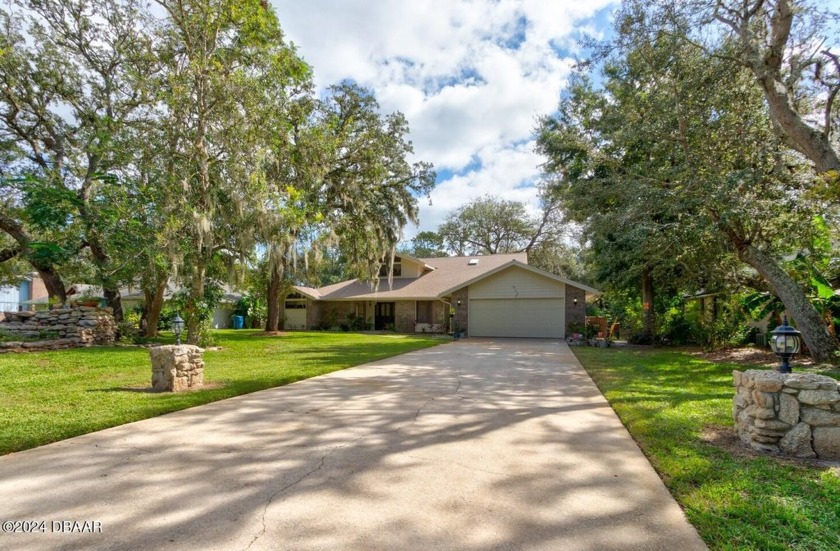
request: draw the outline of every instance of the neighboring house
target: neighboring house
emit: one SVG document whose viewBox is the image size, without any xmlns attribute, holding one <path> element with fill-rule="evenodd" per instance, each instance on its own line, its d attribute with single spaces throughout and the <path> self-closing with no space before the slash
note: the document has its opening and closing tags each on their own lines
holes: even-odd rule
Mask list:
<svg viewBox="0 0 840 551">
<path fill-rule="evenodd" d="M 0 311 L 10 311 L 29 310 L 33 309 L 33 301 L 42 300 L 46 302 L 48 295 L 46 288 L 40 276 L 36 273 L 32 273 L 25 279 L 15 286 L 0 286 Z"/>
<path fill-rule="evenodd" d="M 226 286 L 224 288 L 225 293 L 220 302 L 215 309 L 213 316 L 212 327 L 216 329 L 224 329 L 233 327 L 232 316 L 235 310 L 235 305 L 242 297 L 242 293 L 237 292 Z M 145 296 L 143 292 L 135 289 L 121 289 L 120 293 L 124 311 L 134 308 L 141 308 L 145 302 Z M 181 289 L 174 287 L 170 284 L 164 293 L 164 301 L 165 303 L 171 299 L 174 293 Z"/>
<path fill-rule="evenodd" d="M 364 318 L 374 329 L 394 329 L 400 332 L 444 332 L 457 329 L 472 336 L 564 338 L 570 323 L 584 323 L 586 299 L 600 291 L 528 265 L 526 252 L 470 257 L 414 258 L 403 255 L 395 259 L 392 279 L 390 284 L 384 267 L 376 290 L 368 283 L 356 279 L 316 289 L 299 286 L 295 287 L 295 293 L 287 297 L 285 308 L 285 329 L 327 328 L 347 323 L 348 316 Z"/>
<path fill-rule="evenodd" d="M 242 297 L 242 293 L 237 292 L 225 286 L 225 293 L 220 302 L 214 311 L 212 327 L 216 329 L 224 329 L 233 327 L 231 318 L 235 310 L 235 304 Z M 84 284 L 76 284 L 67 287 L 68 303 L 72 305 L 83 298 L 91 298 L 98 299 L 101 305 L 105 304 L 101 287 Z M 123 311 L 128 312 L 135 308 L 142 308 L 145 302 L 145 296 L 143 292 L 131 287 L 119 289 Z M 26 301 L 23 305 L 25 307 L 46 309 L 49 305 L 45 288 L 43 296 Z M 164 302 L 168 302 L 179 289 L 170 284 L 164 294 Z"/>
</svg>

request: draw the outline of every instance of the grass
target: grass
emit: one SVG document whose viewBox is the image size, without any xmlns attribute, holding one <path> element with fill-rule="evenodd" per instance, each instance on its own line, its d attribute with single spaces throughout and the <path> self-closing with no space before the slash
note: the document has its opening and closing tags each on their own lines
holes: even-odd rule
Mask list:
<svg viewBox="0 0 840 551">
<path fill-rule="evenodd" d="M 575 347 L 574 352 L 648 457 L 709 547 L 716 550 L 840 550 L 840 470 L 800 465 L 767 457 L 738 456 L 700 439 L 708 426 L 731 426 L 732 369 L 747 369 L 733 364 L 716 364 L 676 351 Z M 838 378 L 838 371 L 819 371 Z"/>
<path fill-rule="evenodd" d="M 0 355 L 0 454 L 18 451 L 83 434 L 231 397 L 281 385 L 441 343 L 441 337 L 344 333 L 294 333 L 280 337 L 267 337 L 251 331 L 218 331 L 217 343 L 223 350 L 204 352 L 206 389 L 178 394 L 150 392 L 151 368 L 147 349 L 131 347 L 85 348 L 59 351 Z"/>
</svg>

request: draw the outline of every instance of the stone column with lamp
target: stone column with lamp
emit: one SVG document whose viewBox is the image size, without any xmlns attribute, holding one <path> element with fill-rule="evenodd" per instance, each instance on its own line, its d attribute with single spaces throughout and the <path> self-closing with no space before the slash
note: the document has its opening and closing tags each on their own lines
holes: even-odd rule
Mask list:
<svg viewBox="0 0 840 551">
<path fill-rule="evenodd" d="M 197 346 L 181 344 L 180 337 L 184 327 L 184 322 L 177 313 L 172 322 L 172 327 L 176 340 L 176 344 L 154 347 L 149 350 L 152 367 L 152 386 L 155 390 L 177 392 L 202 387 L 204 366 L 203 357 L 203 349 Z"/>
<path fill-rule="evenodd" d="M 733 414 L 736 432 L 743 443 L 755 450 L 803 458 L 816 458 L 828 460 L 840 460 L 840 382 L 830 377 L 809 373 L 792 373 L 790 359 L 801 350 L 801 333 L 789 325 L 786 316 L 782 324 L 771 332 L 770 346 L 782 362 L 776 371 L 762 370 L 733 371 L 733 377 L 736 394 L 733 399 Z"/>
</svg>

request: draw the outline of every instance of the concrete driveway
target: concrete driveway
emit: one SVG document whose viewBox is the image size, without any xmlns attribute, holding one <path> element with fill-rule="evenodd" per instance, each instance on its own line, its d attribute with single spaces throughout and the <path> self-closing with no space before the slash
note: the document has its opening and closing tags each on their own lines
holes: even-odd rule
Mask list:
<svg viewBox="0 0 840 551">
<path fill-rule="evenodd" d="M 551 550 L 706 549 L 698 536 L 616 416 L 565 344 L 556 341 L 468 339 L 292 384 L 92 434 L 0 458 L 0 521 L 45 521 L 43 534 L 0 533 L 1 549 L 252 549 L 431 550 L 542 549 Z M 61 521 L 98 523 L 72 525 Z"/>
</svg>

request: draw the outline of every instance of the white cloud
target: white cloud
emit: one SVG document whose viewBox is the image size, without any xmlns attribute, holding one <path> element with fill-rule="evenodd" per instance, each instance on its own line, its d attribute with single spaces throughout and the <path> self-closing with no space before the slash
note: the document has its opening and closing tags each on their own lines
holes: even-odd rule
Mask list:
<svg viewBox="0 0 840 551">
<path fill-rule="evenodd" d="M 536 190 L 522 185 L 532 183 L 538 175 L 539 157 L 532 152 L 529 141 L 537 116 L 554 110 L 572 62 L 559 56 L 555 47 L 573 48 L 576 34 L 598 10 L 614 4 L 616 0 L 426 0 L 418 3 L 401 0 L 272 0 L 288 38 L 297 44 L 303 57 L 313 66 L 317 86 L 321 88 L 348 78 L 373 89 L 384 111 L 402 110 L 409 122 L 417 159 L 430 161 L 440 170 L 462 174 L 440 182 L 433 195 L 434 206 L 421 208 L 421 229 L 434 229 L 445 214 L 470 199 L 487 193 L 535 204 Z M 481 165 L 474 171 L 462 173 L 478 159 Z"/>
<path fill-rule="evenodd" d="M 443 221 L 447 214 L 473 199 L 485 195 L 493 195 L 509 200 L 521 201 L 527 205 L 532 212 L 538 208 L 537 191 L 533 185 L 539 177 L 538 165 L 543 161 L 534 151 L 534 142 L 528 141 L 517 145 L 489 146 L 477 152 L 475 157 L 481 162 L 481 169 L 460 174 L 439 183 L 431 195 L 431 205 L 426 202 L 421 203 L 419 230 L 434 229 Z"/>
</svg>

